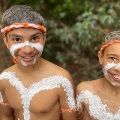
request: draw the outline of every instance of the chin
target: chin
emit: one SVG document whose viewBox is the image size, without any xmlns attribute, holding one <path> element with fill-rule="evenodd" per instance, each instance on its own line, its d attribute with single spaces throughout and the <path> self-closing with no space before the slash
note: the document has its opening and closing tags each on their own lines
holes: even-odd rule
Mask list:
<svg viewBox="0 0 120 120">
<path fill-rule="evenodd" d="M 114 86 L 116 87 L 120 87 L 120 81 L 116 81 L 112 80 L 110 83 Z"/>
<path fill-rule="evenodd" d="M 27 61 L 21 60 L 19 61 L 21 65 L 26 66 L 31 66 L 36 64 L 37 60 L 35 57 L 32 61 Z"/>
<path fill-rule="evenodd" d="M 21 61 L 20 63 L 21 65 L 26 67 L 27 66 L 32 66 L 36 64 L 36 62 L 27 62 Z"/>
<path fill-rule="evenodd" d="M 116 83 L 112 83 L 112 85 L 116 87 L 120 87 L 120 84 Z"/>
</svg>

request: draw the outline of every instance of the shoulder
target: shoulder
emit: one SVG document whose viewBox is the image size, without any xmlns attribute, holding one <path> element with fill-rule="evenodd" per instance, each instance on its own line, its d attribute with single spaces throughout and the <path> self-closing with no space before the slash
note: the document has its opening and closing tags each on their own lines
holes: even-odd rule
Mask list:
<svg viewBox="0 0 120 120">
<path fill-rule="evenodd" d="M 54 75 L 59 75 L 64 77 L 68 79 L 68 80 L 72 82 L 73 80 L 70 73 L 64 68 L 61 67 L 55 64 L 48 61 L 46 61 L 47 65 L 46 63 L 47 67 L 46 66 L 47 70 L 48 71 L 52 72 L 50 73 Z"/>
<path fill-rule="evenodd" d="M 99 83 L 99 79 L 95 80 L 92 80 L 79 83 L 76 88 L 76 93 L 78 94 L 82 91 L 86 90 L 90 91 L 94 91 L 96 89 L 96 85 L 97 87 Z"/>
<path fill-rule="evenodd" d="M 14 71 L 14 67 L 15 65 L 12 66 L 2 71 L 2 73 L 12 71 Z"/>
<path fill-rule="evenodd" d="M 61 67 L 57 67 L 56 71 L 56 75 L 57 74 L 61 76 L 70 82 L 72 83 L 70 84 L 74 84 L 73 79 L 70 73 L 65 69 Z"/>
<path fill-rule="evenodd" d="M 9 78 L 11 74 L 14 70 L 12 67 L 10 67 L 6 69 L 0 73 L 0 83 L 1 85 L 3 81 L 5 84 L 5 80 Z"/>
<path fill-rule="evenodd" d="M 0 73 L 0 92 L 2 92 L 7 84 L 8 82 L 6 80 L 8 76 L 7 72 L 11 71 L 11 67 L 6 69 Z"/>
<path fill-rule="evenodd" d="M 57 70 L 58 70 L 57 74 L 59 74 L 59 75 L 64 77 L 65 78 L 73 84 L 73 79 L 70 73 L 65 69 L 61 67 L 58 67 Z"/>
</svg>

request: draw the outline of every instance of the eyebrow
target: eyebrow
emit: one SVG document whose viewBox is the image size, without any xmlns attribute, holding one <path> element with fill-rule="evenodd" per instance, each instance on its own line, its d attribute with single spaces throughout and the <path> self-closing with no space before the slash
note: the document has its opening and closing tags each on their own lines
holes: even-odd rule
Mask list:
<svg viewBox="0 0 120 120">
<path fill-rule="evenodd" d="M 115 56 L 115 57 L 119 55 L 113 54 L 108 54 L 105 56 Z"/>
<path fill-rule="evenodd" d="M 29 37 L 33 37 L 37 35 L 42 34 L 42 32 L 38 32 L 34 34 Z"/>
<path fill-rule="evenodd" d="M 9 37 L 12 37 L 10 36 L 15 37 L 23 37 L 20 35 L 14 34 L 10 34 Z"/>
<path fill-rule="evenodd" d="M 15 34 L 10 34 L 9 37 L 12 37 L 10 36 L 15 37 L 19 37 L 23 38 L 23 36 Z M 29 37 L 33 37 L 37 35 L 42 34 L 41 32 L 38 32 L 34 34 Z"/>
</svg>

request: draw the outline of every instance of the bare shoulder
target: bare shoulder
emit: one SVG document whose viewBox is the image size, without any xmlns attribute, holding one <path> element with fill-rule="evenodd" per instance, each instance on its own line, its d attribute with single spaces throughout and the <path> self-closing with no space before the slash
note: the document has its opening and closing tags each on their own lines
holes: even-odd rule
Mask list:
<svg viewBox="0 0 120 120">
<path fill-rule="evenodd" d="M 66 69 L 62 68 L 63 67 L 56 66 L 56 70 L 57 74 L 58 74 L 66 78 L 73 84 L 73 79 L 71 75 Z"/>
<path fill-rule="evenodd" d="M 85 81 L 78 84 L 76 88 L 76 92 L 78 95 L 81 91 L 85 90 L 94 91 L 99 84 L 100 80 L 101 79 L 99 79 L 95 80 Z"/>
<path fill-rule="evenodd" d="M 52 69 L 50 70 L 51 72 L 51 74 L 56 75 L 60 75 L 66 78 L 70 81 L 72 82 L 73 81 L 70 73 L 65 69 L 59 66 L 48 61 L 47 60 L 48 64 L 47 62 L 48 69 Z"/>
<path fill-rule="evenodd" d="M 8 68 L 6 69 L 0 73 L 0 92 L 3 92 L 5 87 L 7 83 L 7 82 L 3 76 L 2 77 L 3 74 L 2 73 L 10 71 L 11 67 L 10 69 Z"/>
<path fill-rule="evenodd" d="M 12 66 L 4 70 L 2 73 L 5 72 L 14 71 L 14 67 L 15 65 Z"/>
</svg>

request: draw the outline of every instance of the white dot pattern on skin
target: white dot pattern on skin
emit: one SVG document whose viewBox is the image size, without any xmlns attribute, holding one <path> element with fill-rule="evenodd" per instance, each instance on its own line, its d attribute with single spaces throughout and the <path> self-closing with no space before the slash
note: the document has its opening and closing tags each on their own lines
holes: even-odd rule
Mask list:
<svg viewBox="0 0 120 120">
<path fill-rule="evenodd" d="M 99 96 L 95 95 L 91 92 L 87 90 L 84 90 L 80 92 L 76 99 L 77 99 L 77 103 L 78 109 L 83 109 L 81 103 L 84 102 L 85 104 L 89 104 L 89 112 L 90 116 L 97 120 L 120 120 L 120 109 L 114 114 L 111 112 L 109 112 L 105 109 L 108 109 L 106 104 L 103 104 Z"/>
<path fill-rule="evenodd" d="M 3 72 L 0 76 L 0 80 L 7 79 L 8 79 L 11 85 L 16 88 L 21 96 L 24 112 L 23 114 L 24 116 L 24 120 L 30 120 L 30 113 L 29 109 L 30 105 L 30 102 L 34 96 L 36 94 L 41 91 L 46 90 L 51 90 L 55 88 L 60 88 L 61 85 L 63 87 L 67 97 L 66 98 L 66 102 L 70 108 L 72 108 L 76 106 L 74 97 L 74 93 L 73 90 L 72 85 L 68 79 L 60 75 L 52 76 L 45 78 L 44 78 L 38 82 L 31 84 L 28 88 L 24 87 L 22 83 L 19 79 L 19 78 L 16 77 L 15 73 L 11 72 Z"/>
</svg>

